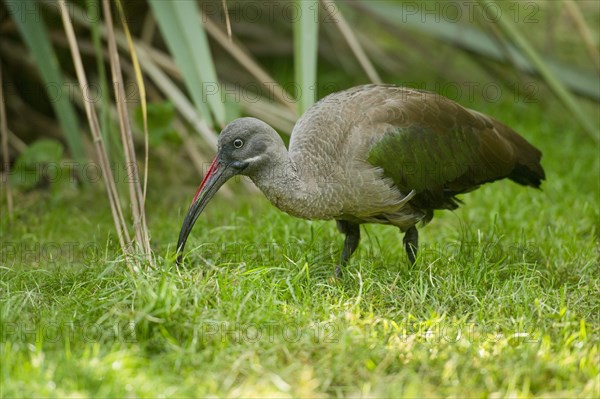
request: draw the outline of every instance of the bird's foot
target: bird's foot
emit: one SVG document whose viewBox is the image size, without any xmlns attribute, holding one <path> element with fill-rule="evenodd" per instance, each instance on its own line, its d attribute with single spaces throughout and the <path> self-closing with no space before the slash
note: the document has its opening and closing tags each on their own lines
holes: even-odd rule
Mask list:
<svg viewBox="0 0 600 399">
<path fill-rule="evenodd" d="M 335 268 L 333 277 L 337 279 L 341 279 L 342 277 L 342 266 L 343 265 L 339 264 Z"/>
<path fill-rule="evenodd" d="M 414 265 L 416 261 L 416 249 L 414 249 L 411 245 L 409 249 L 408 246 L 406 250 L 408 258 L 411 266 L 415 266 Z"/>
<path fill-rule="evenodd" d="M 343 272 L 342 274 L 342 269 L 341 265 L 338 264 L 335 269 L 333 273 L 329 276 L 327 280 L 329 284 L 334 285 L 336 285 L 342 282 Z"/>
<path fill-rule="evenodd" d="M 416 260 L 418 244 L 418 232 L 415 226 L 411 226 L 405 233 L 403 241 L 406 253 L 408 258 L 411 265 L 414 265 Z"/>
<path fill-rule="evenodd" d="M 343 249 L 340 261 L 336 267 L 334 273 L 334 277 L 339 280 L 342 276 L 342 270 L 347 264 L 351 256 L 356 249 L 360 240 L 360 229 L 358 224 L 356 224 L 341 220 L 337 220 L 336 222 L 339 231 L 346 235 Z"/>
</svg>

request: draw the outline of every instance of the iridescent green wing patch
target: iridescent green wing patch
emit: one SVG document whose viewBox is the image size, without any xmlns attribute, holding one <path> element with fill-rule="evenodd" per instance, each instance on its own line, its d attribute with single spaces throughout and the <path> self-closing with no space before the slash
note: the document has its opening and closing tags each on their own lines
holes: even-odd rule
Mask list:
<svg viewBox="0 0 600 399">
<path fill-rule="evenodd" d="M 387 176 L 391 178 L 403 193 L 414 189 L 418 193 L 430 190 L 436 191 L 441 190 L 448 183 L 463 177 L 473 168 L 477 168 L 477 149 L 480 141 L 472 134 L 461 131 L 438 133 L 429 128 L 417 126 L 410 127 L 400 127 L 386 135 L 370 149 L 368 160 L 371 164 L 382 168 Z"/>
</svg>

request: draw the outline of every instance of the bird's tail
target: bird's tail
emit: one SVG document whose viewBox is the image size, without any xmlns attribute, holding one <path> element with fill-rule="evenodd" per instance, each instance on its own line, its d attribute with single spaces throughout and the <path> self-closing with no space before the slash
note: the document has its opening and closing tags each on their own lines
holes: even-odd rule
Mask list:
<svg viewBox="0 0 600 399">
<path fill-rule="evenodd" d="M 494 121 L 495 127 L 500 134 L 510 143 L 516 156 L 516 162 L 514 167 L 508 178 L 520 184 L 537 188 L 540 187 L 542 180 L 545 180 L 545 172 L 540 162 L 542 157 L 542 152 L 531 144 L 523 137 L 507 126 L 498 121 Z"/>
</svg>

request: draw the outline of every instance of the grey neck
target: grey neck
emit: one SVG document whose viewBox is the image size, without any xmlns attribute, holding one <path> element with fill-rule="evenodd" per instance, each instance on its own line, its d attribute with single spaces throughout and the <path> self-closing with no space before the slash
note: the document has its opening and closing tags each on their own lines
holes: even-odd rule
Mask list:
<svg viewBox="0 0 600 399">
<path fill-rule="evenodd" d="M 271 203 L 280 209 L 295 216 L 302 217 L 306 217 L 304 210 L 307 206 L 307 198 L 312 195 L 307 189 L 308 185 L 303 181 L 300 171 L 290 157 L 287 151 L 280 151 L 273 154 L 269 154 L 269 158 L 264 167 L 249 175 L 255 184 L 264 194 Z"/>
</svg>

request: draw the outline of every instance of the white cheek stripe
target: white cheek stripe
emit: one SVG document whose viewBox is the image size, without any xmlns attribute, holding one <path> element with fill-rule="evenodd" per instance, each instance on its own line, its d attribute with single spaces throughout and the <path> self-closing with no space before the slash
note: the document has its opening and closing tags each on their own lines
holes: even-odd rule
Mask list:
<svg viewBox="0 0 600 399">
<path fill-rule="evenodd" d="M 260 154 L 262 155 L 259 155 L 246 159 L 245 162 L 252 163 L 257 161 L 263 158 L 264 156 L 264 154 Z"/>
</svg>

